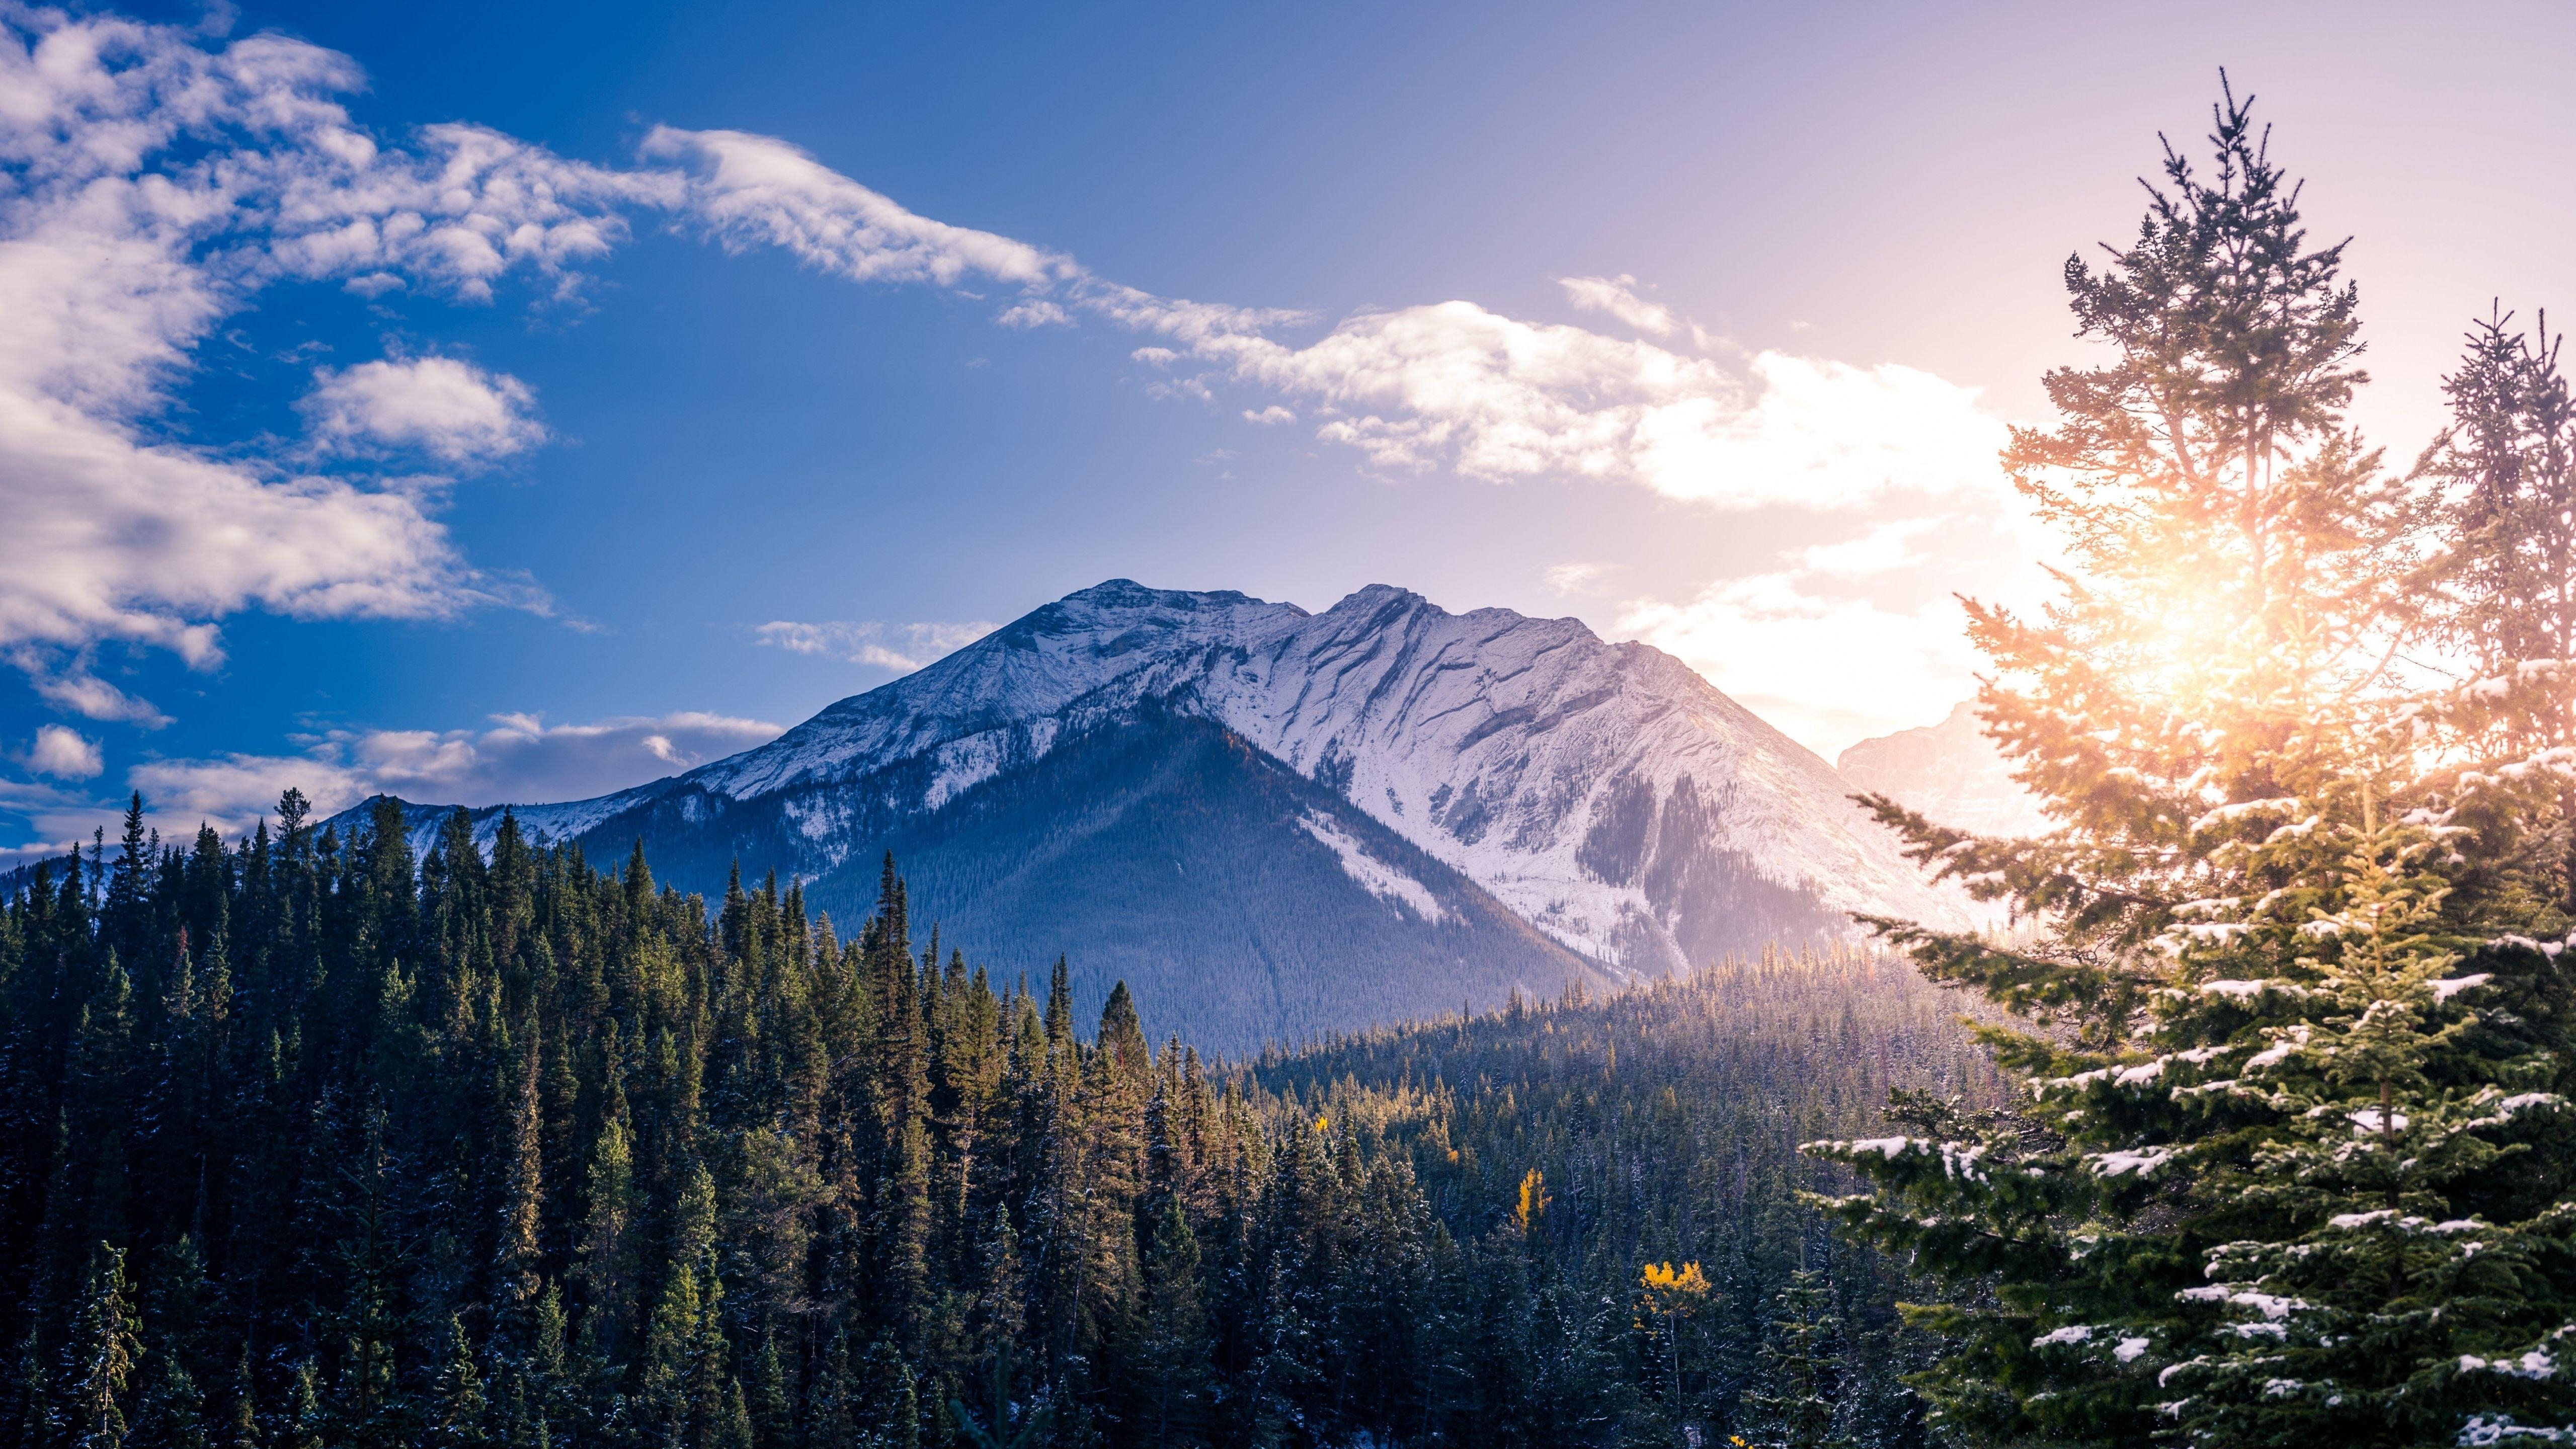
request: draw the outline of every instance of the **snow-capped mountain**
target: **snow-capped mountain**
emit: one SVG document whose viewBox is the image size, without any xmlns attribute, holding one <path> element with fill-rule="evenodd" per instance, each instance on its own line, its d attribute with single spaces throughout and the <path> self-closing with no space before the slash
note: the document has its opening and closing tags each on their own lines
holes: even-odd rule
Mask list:
<svg viewBox="0 0 2576 1449">
<path fill-rule="evenodd" d="M 1659 973 L 1764 943 L 1844 934 L 1851 909 L 1956 921 L 1960 914 L 1846 798 L 1851 787 L 1820 758 L 1774 730 L 1677 660 L 1640 643 L 1607 644 L 1576 619 L 1536 619 L 1496 608 L 1454 615 L 1405 590 L 1373 585 L 1319 614 L 1230 592 L 1157 591 L 1117 579 L 1054 602 L 917 673 L 831 706 L 770 744 L 597 801 L 516 807 L 524 828 L 580 840 L 600 859 L 643 839 L 658 872 L 705 876 L 732 859 L 826 883 L 872 886 L 878 853 L 950 852 L 964 820 L 1009 818 L 1007 857 L 1036 860 L 1095 796 L 1134 775 L 1100 774 L 1102 753 L 1195 750 L 1206 728 L 1257 757 L 1222 767 L 1288 776 L 1253 790 L 1284 827 L 1255 852 L 1296 848 L 1338 865 L 1360 898 L 1418 928 L 1464 929 L 1494 902 L 1554 946 L 1524 963 L 1552 991 L 1576 958 L 1615 974 Z M 973 894 L 997 867 L 957 858 L 958 889 Z M 1184 792 L 1153 797 L 1166 813 L 1196 798 Z M 437 811 L 413 816 L 425 836 Z M 1090 796 L 1062 783 L 1079 773 Z"/>
<path fill-rule="evenodd" d="M 2013 778 L 2010 765 L 1985 735 L 1972 702 L 1962 702 L 1940 723 L 1862 741 L 1846 749 L 1837 760 L 1837 769 L 1855 789 L 1884 794 L 1941 824 L 1986 835 L 2015 836 L 2043 833 L 2052 825 L 2035 796 Z"/>
</svg>

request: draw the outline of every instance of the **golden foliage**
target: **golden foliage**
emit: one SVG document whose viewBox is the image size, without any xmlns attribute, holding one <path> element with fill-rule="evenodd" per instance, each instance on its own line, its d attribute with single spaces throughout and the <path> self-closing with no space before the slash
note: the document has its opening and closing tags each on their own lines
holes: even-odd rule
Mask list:
<svg viewBox="0 0 2576 1449">
<path fill-rule="evenodd" d="M 1645 1264 L 1641 1275 L 1637 1327 L 1652 1331 L 1654 1319 L 1662 1319 L 1664 1332 L 1671 1332 L 1680 1319 L 1696 1316 L 1712 1290 L 1699 1263 L 1693 1260 L 1677 1267 L 1669 1262 Z"/>
<path fill-rule="evenodd" d="M 1533 1167 L 1525 1176 L 1520 1185 L 1514 1219 L 1519 1228 L 1526 1233 L 1552 1200 L 1545 1190 L 1543 1174 Z"/>
<path fill-rule="evenodd" d="M 1698 1262 L 1691 1260 L 1677 1269 L 1670 1262 L 1645 1264 L 1641 1284 L 1652 1294 L 1669 1294 L 1697 1298 L 1704 1297 L 1709 1291 L 1709 1285 Z"/>
</svg>

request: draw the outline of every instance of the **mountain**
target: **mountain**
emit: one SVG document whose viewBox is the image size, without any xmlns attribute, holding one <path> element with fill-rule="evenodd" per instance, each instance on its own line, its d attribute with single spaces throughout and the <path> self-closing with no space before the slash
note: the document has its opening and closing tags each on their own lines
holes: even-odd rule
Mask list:
<svg viewBox="0 0 2576 1449">
<path fill-rule="evenodd" d="M 730 865 L 805 879 L 808 898 L 848 923 L 873 899 L 881 853 L 894 849 L 913 883 L 915 919 L 936 918 L 970 951 L 1000 940 L 1071 955 L 1076 982 L 1096 993 L 1120 975 L 1179 1013 L 1169 1024 L 1228 1044 L 1492 1001 L 1514 985 L 1551 992 L 1572 975 L 1656 975 L 1766 943 L 1843 937 L 1853 908 L 1957 920 L 1956 900 L 1933 889 L 1853 805 L 1834 770 L 1659 650 L 1602 641 L 1581 623 L 1491 609 L 1451 615 L 1410 591 L 1373 585 L 1319 614 L 1230 592 L 1157 591 L 1117 579 L 1047 605 L 928 668 L 828 708 L 768 745 L 596 801 L 514 807 L 523 827 L 620 857 L 640 839 L 659 874 L 695 889 L 720 889 Z M 445 810 L 410 806 L 422 844 Z M 484 839 L 497 826 L 498 808 L 476 812 Z"/>
<path fill-rule="evenodd" d="M 1939 823 L 1982 834 L 2014 836 L 2041 833 L 2051 826 L 2036 797 L 2013 778 L 2009 764 L 1983 732 L 1972 702 L 1961 702 L 1942 722 L 1863 741 L 1846 749 L 1836 761 L 1839 773 L 1857 790 L 1884 794 Z"/>
</svg>

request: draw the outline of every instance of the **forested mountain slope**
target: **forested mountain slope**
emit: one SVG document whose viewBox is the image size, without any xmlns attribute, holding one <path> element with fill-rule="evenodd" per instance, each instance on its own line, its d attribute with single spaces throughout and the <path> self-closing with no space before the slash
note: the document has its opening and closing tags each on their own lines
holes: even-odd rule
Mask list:
<svg viewBox="0 0 2576 1449">
<path fill-rule="evenodd" d="M 1086 1034 L 1061 973 L 1036 994 L 914 938 L 908 890 L 884 865 L 874 911 L 842 939 L 770 883 L 707 902 L 656 883 L 641 856 L 601 874 L 572 846 L 536 850 L 507 825 L 485 860 L 461 816 L 417 859 L 397 810 L 344 841 L 288 806 L 283 835 L 157 851 L 143 832 L 0 911 L 0 1290 L 9 1441 L 24 1445 L 706 1445 L 742 1449 L 966 1443 L 970 1424 L 1046 1445 L 1670 1444 L 1682 1427 L 1797 1443 L 1830 1401 L 1857 1443 L 1914 1443 L 1911 1408 L 1890 1385 L 1885 1265 L 1824 1243 L 1789 1197 L 1814 1172 L 1789 1150 L 1800 1136 L 1864 1126 L 1888 1083 L 1987 1089 L 1941 998 L 1893 967 L 1843 959 L 1731 968 L 1637 992 L 1375 1034 L 1232 1069 L 1146 1033 L 1155 1006 L 1117 988 Z"/>
</svg>

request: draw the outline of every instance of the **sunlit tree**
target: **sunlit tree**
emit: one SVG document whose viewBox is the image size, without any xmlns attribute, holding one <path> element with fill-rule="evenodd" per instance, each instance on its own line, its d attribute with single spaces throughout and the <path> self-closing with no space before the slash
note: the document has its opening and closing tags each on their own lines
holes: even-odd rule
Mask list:
<svg viewBox="0 0 2576 1449">
<path fill-rule="evenodd" d="M 1909 1252 L 1950 1291 L 1915 1317 L 1953 1345 L 1923 1384 L 1948 1432 L 1982 1442 L 2411 1445 L 2576 1418 L 2554 1368 L 2558 1331 L 2576 1315 L 2561 1195 L 2573 1184 L 2565 1153 L 2531 1151 L 2565 1133 L 2570 990 L 2540 933 L 2564 934 L 2546 837 L 2567 756 L 2492 723 L 2497 684 L 2441 678 L 2442 641 L 2501 608 L 2478 580 L 2512 571 L 2454 566 L 2447 600 L 2435 534 L 2445 497 L 2390 475 L 2344 419 L 2360 374 L 2356 289 L 2340 276 L 2343 245 L 2311 245 L 2291 185 L 2243 101 L 2217 105 L 2208 170 L 2171 150 L 2135 241 L 2065 271 L 2080 334 L 2107 350 L 2103 365 L 2049 374 L 2059 427 L 2017 431 L 2003 461 L 2069 558 L 2058 599 L 2036 618 L 1971 604 L 1971 633 L 1993 667 L 1980 712 L 2059 828 L 2038 840 L 1978 840 L 1874 799 L 1920 861 L 2011 912 L 2012 932 L 1968 933 L 1879 921 L 1937 979 L 1975 986 L 2034 1025 L 1985 1033 L 2002 1062 L 2030 1079 L 2026 1114 L 1977 1113 L 1927 1099 L 1897 1103 L 1902 1136 L 1814 1145 L 1875 1181 L 1836 1210 L 1866 1240 Z"/>
<path fill-rule="evenodd" d="M 1698 1261 L 1684 1262 L 1678 1269 L 1670 1261 L 1646 1264 L 1641 1273 L 1638 1309 L 1643 1325 L 1662 1338 L 1669 1374 L 1669 1402 L 1678 1414 L 1682 1405 L 1682 1324 L 1698 1315 L 1707 1304 L 1712 1289 Z"/>
<path fill-rule="evenodd" d="M 126 1438 L 127 1421 L 122 1402 L 135 1366 L 139 1325 L 131 1303 L 124 1252 L 101 1241 L 93 1254 L 78 1310 L 68 1355 L 68 1442 L 75 1449 L 116 1449 Z"/>
</svg>

